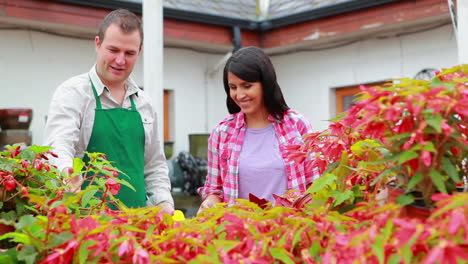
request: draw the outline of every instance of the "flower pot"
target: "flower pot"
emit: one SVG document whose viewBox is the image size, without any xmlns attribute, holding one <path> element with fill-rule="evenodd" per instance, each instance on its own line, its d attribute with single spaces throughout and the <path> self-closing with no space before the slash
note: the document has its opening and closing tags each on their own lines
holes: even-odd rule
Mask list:
<svg viewBox="0 0 468 264">
<path fill-rule="evenodd" d="M 423 221 L 429 217 L 432 213 L 432 209 L 424 205 L 422 200 L 417 200 L 412 204 L 406 205 L 402 207 L 400 213 L 400 217 L 408 217 L 415 218 L 419 219 Z M 390 202 L 397 203 L 396 200 L 399 196 L 405 193 L 405 190 L 391 185 L 387 185 L 388 192 L 388 196 L 387 200 Z M 418 195 L 413 193 L 416 198 Z"/>
<path fill-rule="evenodd" d="M 0 109 L 0 126 L 2 130 L 9 129 L 28 129 L 31 122 L 32 116 L 32 109 L 28 108 L 8 108 L 4 109 Z"/>
</svg>

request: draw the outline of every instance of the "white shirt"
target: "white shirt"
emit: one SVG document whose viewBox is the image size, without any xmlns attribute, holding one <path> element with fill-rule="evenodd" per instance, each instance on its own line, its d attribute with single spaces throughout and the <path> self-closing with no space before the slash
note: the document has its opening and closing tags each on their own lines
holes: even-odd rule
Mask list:
<svg viewBox="0 0 468 264">
<path fill-rule="evenodd" d="M 68 79 L 58 87 L 53 96 L 49 109 L 45 131 L 44 145 L 53 146 L 53 152 L 57 154 L 58 158 L 50 161 L 61 171 L 65 167 L 73 167 L 73 158 L 77 157 L 82 159 L 89 143 L 94 122 L 96 103 L 90 81 L 90 77 L 101 100 L 102 108 L 107 109 L 119 107 L 131 109 L 130 95 L 137 94 L 132 98 L 141 116 L 145 132 L 145 151 L 144 155 L 145 163 L 144 171 L 146 191 L 148 196 L 147 205 L 156 205 L 164 201 L 174 204 L 170 191 L 171 187 L 168 175 L 168 169 L 162 146 L 158 136 L 156 114 L 150 102 L 149 96 L 141 90 L 130 77 L 126 83 L 127 91 L 122 106 L 112 97 L 109 90 L 102 82 L 96 72 L 94 65 L 89 72 Z"/>
</svg>

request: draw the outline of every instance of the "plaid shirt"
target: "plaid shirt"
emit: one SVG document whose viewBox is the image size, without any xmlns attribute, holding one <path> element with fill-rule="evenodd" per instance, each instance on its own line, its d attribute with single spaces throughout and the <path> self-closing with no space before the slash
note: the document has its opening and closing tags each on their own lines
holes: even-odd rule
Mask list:
<svg viewBox="0 0 468 264">
<path fill-rule="evenodd" d="M 238 197 L 238 184 L 239 158 L 245 135 L 246 127 L 243 113 L 239 112 L 231 115 L 224 119 L 211 133 L 208 143 L 208 171 L 204 188 L 200 187 L 198 191 L 204 201 L 208 195 L 218 195 L 224 203 L 233 203 Z M 269 121 L 274 124 L 275 131 L 280 147 L 280 151 L 285 164 L 286 174 L 288 178 L 288 190 L 296 190 L 305 191 L 314 179 L 319 177 L 312 171 L 305 171 L 304 163 L 298 164 L 294 161 L 290 161 L 286 157 L 284 146 L 291 145 L 301 145 L 304 141 L 302 136 L 313 132 L 310 124 L 302 115 L 297 112 L 292 110 L 287 110 L 282 120 L 278 120 L 269 115 Z"/>
</svg>

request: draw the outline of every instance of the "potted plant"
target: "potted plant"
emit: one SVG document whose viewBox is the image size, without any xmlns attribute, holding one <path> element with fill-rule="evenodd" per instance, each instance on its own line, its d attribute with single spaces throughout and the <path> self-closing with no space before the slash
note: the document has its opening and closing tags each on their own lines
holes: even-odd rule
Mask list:
<svg viewBox="0 0 468 264">
<path fill-rule="evenodd" d="M 435 192 L 450 193 L 455 192 L 457 184 L 463 186 L 463 181 L 468 173 L 467 161 L 468 153 L 468 65 L 462 65 L 440 71 L 432 81 L 401 79 L 381 86 L 361 87 L 360 96 L 355 105 L 342 115 L 332 121 L 328 128 L 324 131 L 308 135 L 303 146 L 289 146 L 290 158 L 301 161 L 312 155 L 308 165 L 309 169 L 317 169 L 325 176 L 312 186 L 316 199 L 320 200 L 320 191 L 324 201 L 333 201 L 335 207 L 345 203 L 352 204 L 358 200 L 378 198 L 384 184 L 390 184 L 396 188 L 401 188 L 404 194 L 399 196 L 398 201 L 403 204 L 413 203 L 416 197 L 428 207 L 433 203 L 430 198 Z"/>
</svg>

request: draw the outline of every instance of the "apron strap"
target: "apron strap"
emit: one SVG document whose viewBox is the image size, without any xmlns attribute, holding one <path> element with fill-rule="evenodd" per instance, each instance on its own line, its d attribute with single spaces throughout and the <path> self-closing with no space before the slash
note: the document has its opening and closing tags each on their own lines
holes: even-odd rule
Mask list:
<svg viewBox="0 0 468 264">
<path fill-rule="evenodd" d="M 101 100 L 100 99 L 98 95 L 94 85 L 91 79 L 90 77 L 90 79 L 91 84 L 93 91 L 93 92 L 96 102 L 96 109 L 101 110 L 102 110 Z M 132 96 L 130 96 L 131 105 L 131 109 L 134 111 L 137 111 L 135 104 L 132 98 Z"/>
<path fill-rule="evenodd" d="M 93 91 L 93 92 L 96 102 L 96 109 L 98 110 L 102 110 L 101 100 L 100 99 L 98 95 L 94 85 L 91 79 L 90 77 L 90 79 L 91 84 Z"/>
<path fill-rule="evenodd" d="M 130 96 L 131 106 L 133 111 L 137 111 L 136 107 L 132 98 L 132 96 Z"/>
</svg>

